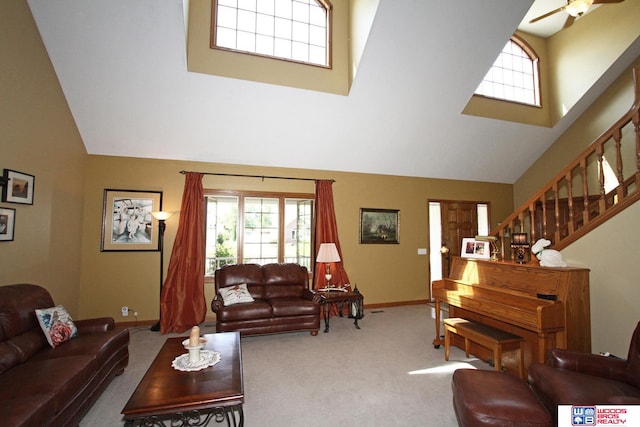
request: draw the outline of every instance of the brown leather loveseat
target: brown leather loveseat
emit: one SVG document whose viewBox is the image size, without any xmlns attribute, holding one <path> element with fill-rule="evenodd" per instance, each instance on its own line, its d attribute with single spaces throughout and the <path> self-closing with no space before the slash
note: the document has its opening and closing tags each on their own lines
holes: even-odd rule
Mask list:
<svg viewBox="0 0 640 427">
<path fill-rule="evenodd" d="M 274 263 L 261 266 L 257 264 L 242 264 L 225 266 L 215 272 L 215 285 L 216 295 L 211 304 L 211 308 L 216 315 L 216 332 L 238 331 L 243 335 L 254 335 L 298 331 L 310 331 L 311 335 L 317 335 L 320 325 L 320 306 L 309 289 L 309 280 L 307 267 L 292 263 Z"/>
<path fill-rule="evenodd" d="M 128 363 L 129 333 L 127 329 L 116 329 L 113 318 L 101 318 L 81 320 L 72 320 L 77 329 L 77 335 L 53 347 L 48 343 L 34 310 L 55 307 L 52 298 L 46 289 L 36 285 L 26 284 L 0 286 L 0 418 L 4 426 L 76 426 L 115 376 L 123 372 Z"/>
</svg>

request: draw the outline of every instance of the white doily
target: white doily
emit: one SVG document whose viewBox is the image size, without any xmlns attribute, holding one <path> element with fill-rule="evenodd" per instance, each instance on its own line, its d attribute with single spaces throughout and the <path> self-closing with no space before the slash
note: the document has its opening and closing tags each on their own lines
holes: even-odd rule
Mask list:
<svg viewBox="0 0 640 427">
<path fill-rule="evenodd" d="M 172 367 L 177 370 L 184 371 L 197 371 L 217 364 L 221 359 L 220 353 L 207 350 L 200 350 L 200 359 L 196 362 L 190 362 L 188 353 L 183 354 L 175 358 L 172 363 Z"/>
</svg>

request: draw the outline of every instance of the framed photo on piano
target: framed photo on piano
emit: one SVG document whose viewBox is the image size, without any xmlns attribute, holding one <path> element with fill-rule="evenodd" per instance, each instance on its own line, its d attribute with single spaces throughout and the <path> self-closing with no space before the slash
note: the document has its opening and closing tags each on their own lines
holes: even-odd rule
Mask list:
<svg viewBox="0 0 640 427">
<path fill-rule="evenodd" d="M 472 238 L 463 238 L 461 248 L 461 257 L 465 258 L 469 258 L 488 259 L 491 257 L 491 251 L 490 242 L 486 241 L 478 241 Z"/>
</svg>

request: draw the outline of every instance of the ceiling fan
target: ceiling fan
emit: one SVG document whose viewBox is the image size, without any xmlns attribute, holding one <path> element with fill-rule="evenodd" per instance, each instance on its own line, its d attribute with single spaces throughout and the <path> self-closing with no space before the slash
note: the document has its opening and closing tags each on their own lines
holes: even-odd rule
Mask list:
<svg viewBox="0 0 640 427">
<path fill-rule="evenodd" d="M 577 17 L 581 17 L 585 13 L 586 13 L 593 4 L 599 4 L 618 3 L 625 0 L 567 0 L 567 4 L 563 6 L 537 17 L 529 21 L 530 24 L 541 20 L 559 12 L 566 11 L 568 14 L 567 20 L 564 26 L 565 28 L 572 24 Z"/>
</svg>

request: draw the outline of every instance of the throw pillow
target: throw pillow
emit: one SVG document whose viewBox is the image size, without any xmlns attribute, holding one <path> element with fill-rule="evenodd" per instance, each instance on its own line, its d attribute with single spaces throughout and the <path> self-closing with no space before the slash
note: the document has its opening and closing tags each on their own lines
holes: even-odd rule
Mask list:
<svg viewBox="0 0 640 427">
<path fill-rule="evenodd" d="M 45 309 L 39 309 L 35 310 L 36 316 L 48 342 L 53 348 L 70 339 L 77 336 L 77 328 L 67 311 L 61 304 L 57 306 Z"/>
<path fill-rule="evenodd" d="M 254 301 L 247 288 L 246 283 L 222 288 L 219 291 L 219 292 L 223 299 L 224 306 L 227 306 L 240 303 L 250 302 Z"/>
</svg>

